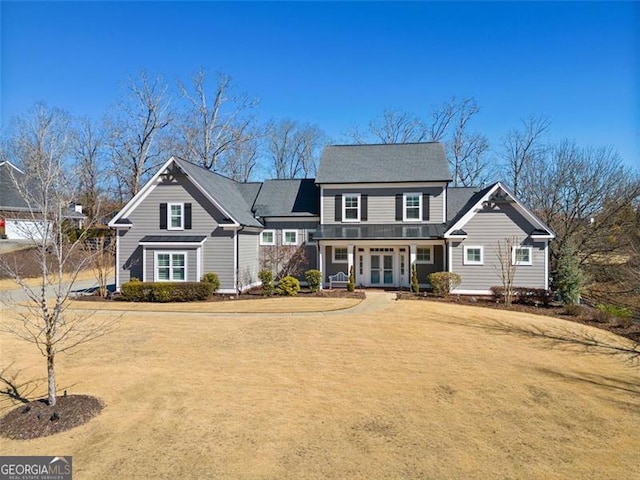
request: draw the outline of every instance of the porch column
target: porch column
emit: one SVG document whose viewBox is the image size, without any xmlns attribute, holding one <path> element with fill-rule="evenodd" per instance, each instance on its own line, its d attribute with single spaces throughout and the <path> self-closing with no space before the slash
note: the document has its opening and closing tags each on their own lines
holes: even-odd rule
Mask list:
<svg viewBox="0 0 640 480">
<path fill-rule="evenodd" d="M 410 252 L 409 263 L 411 269 L 415 263 L 416 263 L 417 257 L 417 245 L 415 244 L 411 244 L 410 247 Z M 411 271 L 410 269 L 410 273 L 409 278 L 411 278 Z"/>
<path fill-rule="evenodd" d="M 347 246 L 348 254 L 348 260 L 347 275 L 350 275 L 351 269 L 354 265 L 354 246 L 355 245 L 351 244 Z"/>
<path fill-rule="evenodd" d="M 319 240 L 318 243 L 318 271 L 319 269 L 321 275 L 320 290 L 322 290 L 324 286 L 325 279 L 324 278 L 324 252 L 325 246 L 321 244 Z"/>
</svg>

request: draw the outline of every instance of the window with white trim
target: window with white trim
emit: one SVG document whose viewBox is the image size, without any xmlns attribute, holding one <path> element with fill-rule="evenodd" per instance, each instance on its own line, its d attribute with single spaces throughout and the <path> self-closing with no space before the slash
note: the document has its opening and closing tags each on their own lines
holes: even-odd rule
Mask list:
<svg viewBox="0 0 640 480">
<path fill-rule="evenodd" d="M 333 247 L 332 250 L 333 256 L 333 260 L 332 258 L 333 263 L 348 263 L 348 251 L 347 247 Z"/>
<path fill-rule="evenodd" d="M 283 230 L 283 245 L 297 245 L 298 243 L 298 231 L 296 230 Z"/>
<path fill-rule="evenodd" d="M 343 194 L 343 206 L 342 204 L 343 211 L 342 218 L 344 222 L 360 222 L 360 194 Z"/>
<path fill-rule="evenodd" d="M 433 246 L 426 246 L 424 247 L 417 247 L 416 252 L 416 263 L 434 264 L 433 255 Z"/>
<path fill-rule="evenodd" d="M 167 230 L 184 230 L 184 204 L 180 203 L 167 203 Z"/>
<path fill-rule="evenodd" d="M 512 265 L 532 265 L 532 246 L 513 246 L 512 249 Z"/>
<path fill-rule="evenodd" d="M 186 262 L 187 252 L 155 252 L 155 281 L 161 282 L 165 281 L 178 282 L 187 280 Z"/>
<path fill-rule="evenodd" d="M 261 232 L 260 239 L 260 245 L 275 245 L 275 231 L 273 230 L 264 230 Z"/>
<path fill-rule="evenodd" d="M 464 252 L 463 265 L 483 265 L 483 247 L 479 246 L 464 246 Z"/>
<path fill-rule="evenodd" d="M 422 195 L 419 193 L 406 193 L 403 195 L 404 203 L 404 214 L 403 221 L 420 221 L 422 218 Z"/>
</svg>

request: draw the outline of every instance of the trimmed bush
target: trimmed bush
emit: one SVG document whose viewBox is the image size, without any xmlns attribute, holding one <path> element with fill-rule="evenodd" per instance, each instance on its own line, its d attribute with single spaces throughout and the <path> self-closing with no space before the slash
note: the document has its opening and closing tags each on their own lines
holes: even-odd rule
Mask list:
<svg viewBox="0 0 640 480">
<path fill-rule="evenodd" d="M 416 264 L 414 264 L 411 269 L 411 291 L 414 293 L 419 293 L 420 288 L 419 287 L 419 283 Z"/>
<path fill-rule="evenodd" d="M 347 289 L 350 293 L 355 291 L 355 270 L 353 265 L 350 267 L 349 278 L 347 285 Z"/>
<path fill-rule="evenodd" d="M 263 269 L 259 271 L 258 276 L 262 284 L 262 292 L 263 296 L 272 296 L 274 293 L 273 275 L 271 271 L 267 269 Z"/>
<path fill-rule="evenodd" d="M 179 302 L 200 301 L 205 300 L 210 297 L 213 292 L 212 284 L 203 282 L 145 282 L 135 281 L 126 283 L 121 286 L 121 298 L 126 301 L 139 302 Z"/>
<path fill-rule="evenodd" d="M 311 292 L 319 292 L 320 288 L 322 277 L 320 270 L 312 269 L 305 272 L 305 278 L 308 284 L 309 288 Z"/>
<path fill-rule="evenodd" d="M 217 274 L 213 272 L 209 272 L 205 274 L 204 274 L 201 280 L 201 282 L 211 284 L 212 292 L 215 293 L 220 287 L 220 282 L 219 278 Z"/>
<path fill-rule="evenodd" d="M 300 289 L 300 284 L 298 279 L 292 276 L 286 276 L 280 280 L 276 291 L 279 295 L 288 296 L 293 296 L 297 295 Z"/>
<path fill-rule="evenodd" d="M 451 291 L 460 285 L 461 281 L 460 275 L 452 272 L 435 272 L 428 275 L 430 285 L 434 294 L 445 297 L 449 295 Z"/>
<path fill-rule="evenodd" d="M 512 303 L 533 306 L 548 306 L 551 299 L 550 290 L 521 287 L 512 287 Z M 495 286 L 490 288 L 497 303 L 504 300 L 504 288 L 501 286 Z"/>
</svg>

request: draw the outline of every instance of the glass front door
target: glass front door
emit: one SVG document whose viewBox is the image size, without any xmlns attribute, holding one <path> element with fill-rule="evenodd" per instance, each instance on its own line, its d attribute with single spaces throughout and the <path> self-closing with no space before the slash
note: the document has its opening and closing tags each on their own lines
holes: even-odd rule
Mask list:
<svg viewBox="0 0 640 480">
<path fill-rule="evenodd" d="M 371 254 L 370 281 L 371 285 L 392 285 L 394 281 L 393 278 L 393 255 L 389 254 Z"/>
</svg>

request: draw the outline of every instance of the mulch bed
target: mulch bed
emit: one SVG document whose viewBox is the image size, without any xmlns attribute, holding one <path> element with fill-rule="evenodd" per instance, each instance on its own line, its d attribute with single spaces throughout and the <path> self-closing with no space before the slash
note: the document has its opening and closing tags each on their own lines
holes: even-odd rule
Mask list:
<svg viewBox="0 0 640 480">
<path fill-rule="evenodd" d="M 0 421 L 0 435 L 11 439 L 22 440 L 44 437 L 68 430 L 84 424 L 99 414 L 104 406 L 100 400 L 94 397 L 85 395 L 58 396 L 55 407 L 50 407 L 45 399 L 36 400 L 23 404 L 6 414 Z"/>
<path fill-rule="evenodd" d="M 554 317 L 606 330 L 629 339 L 635 342 L 640 342 L 640 323 L 636 321 L 613 319 L 608 322 L 601 322 L 595 319 L 595 309 L 586 305 L 581 306 L 579 315 L 569 315 L 563 306 L 553 303 L 548 306 L 537 306 L 518 304 L 512 304 L 509 308 L 501 303 L 496 303 L 494 299 L 486 297 L 479 297 L 452 295 L 447 298 L 439 297 L 429 293 L 422 293 L 416 294 L 408 292 L 401 292 L 397 294 L 397 300 L 420 300 L 435 301 L 482 307 L 534 314 Z"/>
</svg>

